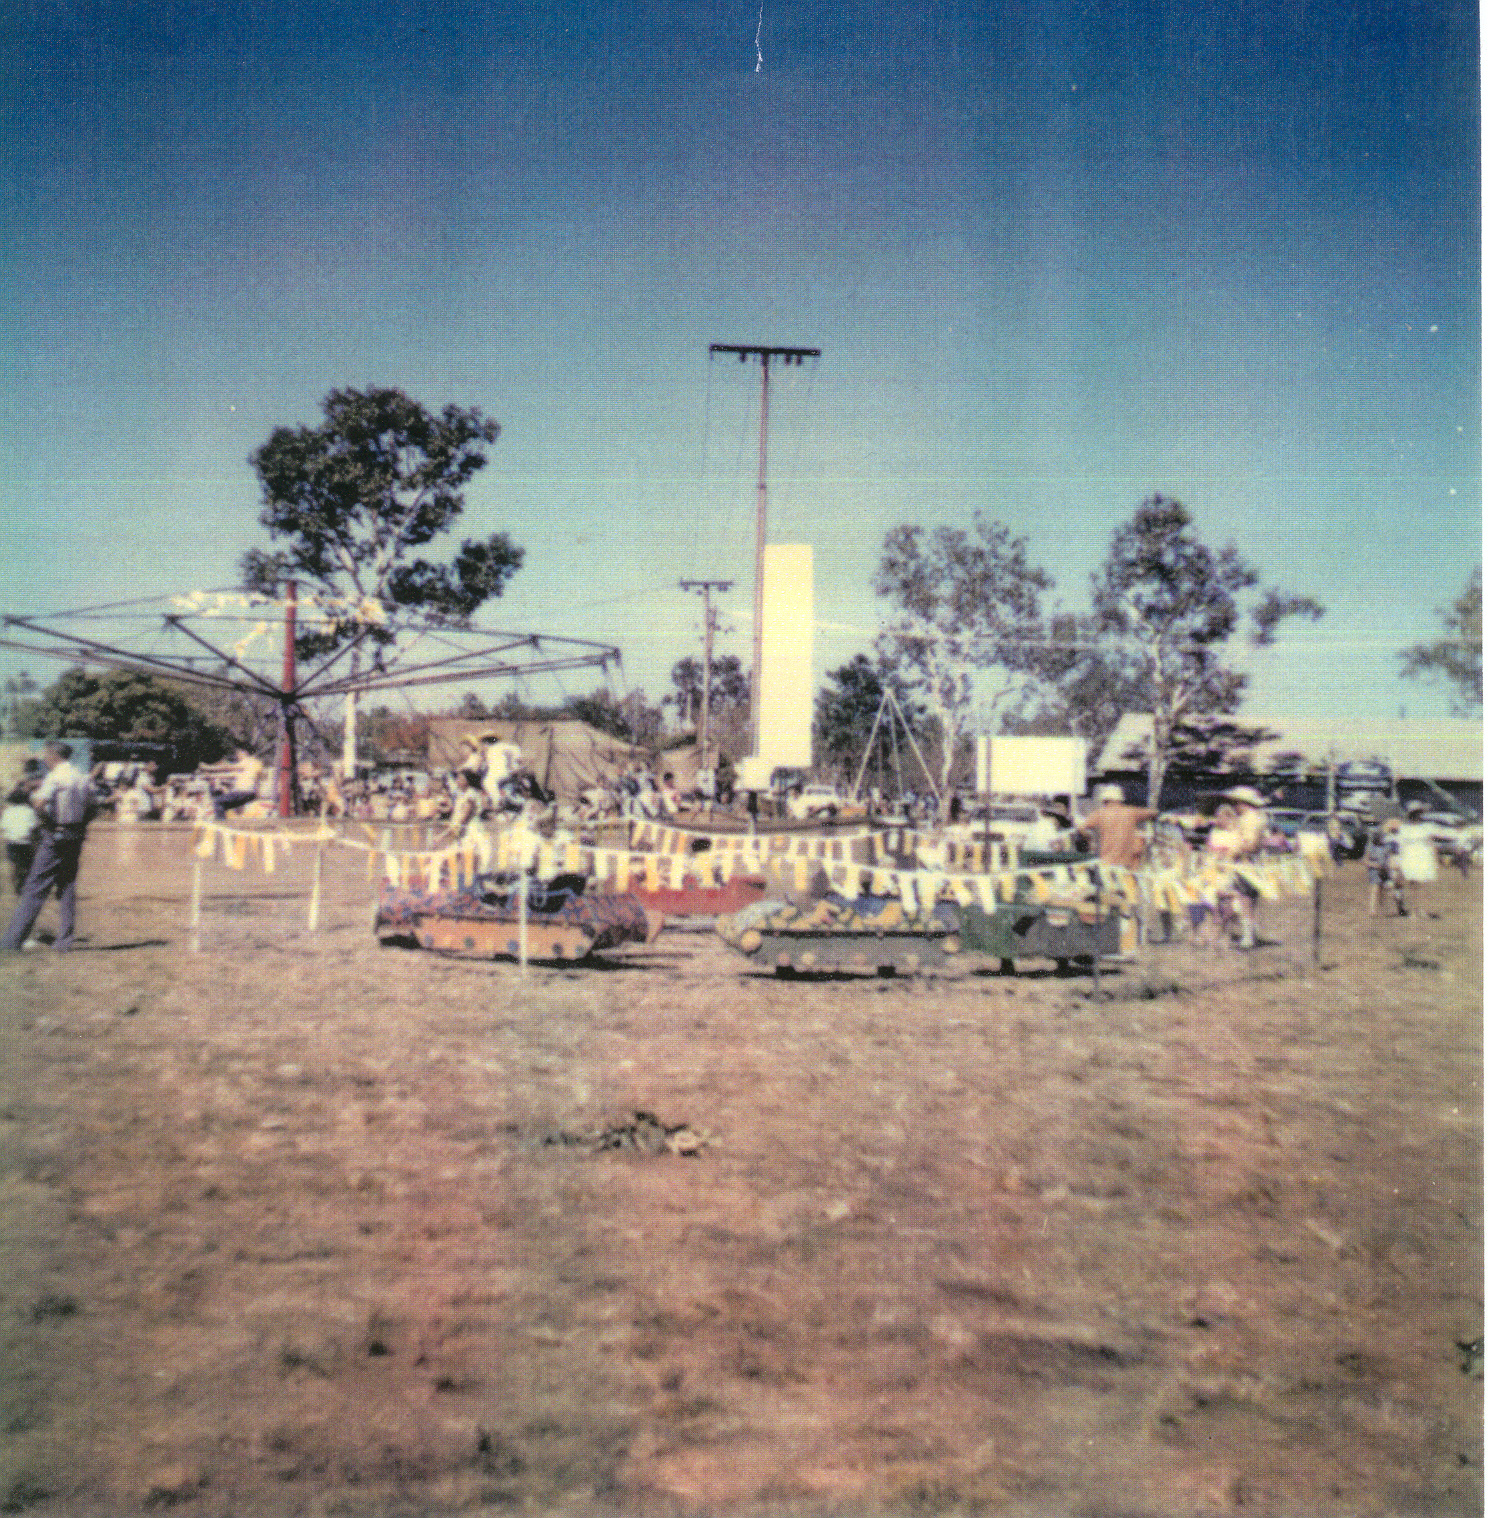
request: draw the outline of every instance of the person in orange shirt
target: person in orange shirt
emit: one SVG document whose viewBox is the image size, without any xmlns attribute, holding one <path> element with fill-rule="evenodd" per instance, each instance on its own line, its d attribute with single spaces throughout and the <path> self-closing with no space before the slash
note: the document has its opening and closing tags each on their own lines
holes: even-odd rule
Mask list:
<svg viewBox="0 0 1488 1518">
<path fill-rule="evenodd" d="M 1125 868 L 1136 868 L 1141 864 L 1147 843 L 1139 830 L 1141 825 L 1158 815 L 1155 809 L 1127 805 L 1120 785 L 1106 783 L 1097 789 L 1096 798 L 1101 804 L 1078 825 L 1077 831 L 1094 835 L 1101 862 Z"/>
</svg>

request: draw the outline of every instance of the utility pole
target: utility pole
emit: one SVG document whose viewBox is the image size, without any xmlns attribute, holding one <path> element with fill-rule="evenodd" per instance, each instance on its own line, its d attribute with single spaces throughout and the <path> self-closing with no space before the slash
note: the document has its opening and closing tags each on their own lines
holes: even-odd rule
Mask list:
<svg viewBox="0 0 1488 1518">
<path fill-rule="evenodd" d="M 716 627 L 716 613 L 712 601 L 712 591 L 725 592 L 732 588 L 733 581 L 683 580 L 678 582 L 683 591 L 700 591 L 704 601 L 704 650 L 702 704 L 699 732 L 699 748 L 704 766 L 709 764 L 709 730 L 711 674 L 713 637 Z"/>
<path fill-rule="evenodd" d="M 753 662 L 751 672 L 751 728 L 754 755 L 760 754 L 760 682 L 762 662 L 763 563 L 766 538 L 768 397 L 771 361 L 800 365 L 805 358 L 820 358 L 820 348 L 801 348 L 761 345 L 738 345 L 714 343 L 709 348 L 710 355 L 726 353 L 736 354 L 741 364 L 757 358 L 761 369 L 761 396 L 757 495 L 753 641 Z"/>
</svg>

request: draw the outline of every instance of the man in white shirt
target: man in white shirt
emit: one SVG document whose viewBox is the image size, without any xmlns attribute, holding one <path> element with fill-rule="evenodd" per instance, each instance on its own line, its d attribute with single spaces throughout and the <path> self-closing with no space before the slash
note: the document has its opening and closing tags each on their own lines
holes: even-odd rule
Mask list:
<svg viewBox="0 0 1488 1518">
<path fill-rule="evenodd" d="M 54 948 L 64 953 L 74 946 L 76 887 L 81 852 L 91 807 L 91 781 L 71 764 L 72 748 L 66 742 L 48 741 L 42 755 L 49 772 L 31 799 L 41 824 L 36 853 L 17 906 L 0 944 L 0 951 L 20 951 L 48 898 L 54 890 L 58 896 L 60 923 Z"/>
</svg>

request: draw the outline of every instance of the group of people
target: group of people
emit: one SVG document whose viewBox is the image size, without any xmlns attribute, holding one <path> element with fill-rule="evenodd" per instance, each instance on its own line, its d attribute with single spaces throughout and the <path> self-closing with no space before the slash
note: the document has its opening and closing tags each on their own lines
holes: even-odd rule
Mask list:
<svg viewBox="0 0 1488 1518">
<path fill-rule="evenodd" d="M 1126 868 L 1140 867 L 1147 855 L 1148 841 L 1143 829 L 1159 815 L 1154 808 L 1127 805 L 1121 786 L 1107 783 L 1096 789 L 1097 806 L 1075 829 L 1090 835 L 1103 862 Z M 1209 862 L 1241 863 L 1261 854 L 1271 834 L 1265 799 L 1253 787 L 1241 785 L 1224 791 L 1203 845 L 1202 856 Z M 1240 873 L 1214 903 L 1196 902 L 1188 908 L 1190 928 L 1197 942 L 1217 947 L 1233 943 L 1246 950 L 1256 945 L 1258 890 Z M 1171 914 L 1162 912 L 1164 930 L 1170 939 L 1172 932 Z"/>
</svg>

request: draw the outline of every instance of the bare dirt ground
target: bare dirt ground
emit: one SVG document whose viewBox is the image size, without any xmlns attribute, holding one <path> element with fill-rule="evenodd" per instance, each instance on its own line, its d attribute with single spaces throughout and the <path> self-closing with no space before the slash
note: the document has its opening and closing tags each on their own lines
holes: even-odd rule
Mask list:
<svg viewBox="0 0 1488 1518">
<path fill-rule="evenodd" d="M 95 829 L 85 855 L 81 953 L 27 953 L 0 966 L 0 1394 L 0 1509 L 40 1513 L 391 1514 L 483 1509 L 573 1513 L 990 1513 L 1083 1515 L 1476 1513 L 1482 1504 L 1481 1358 L 1458 1346 L 1481 1338 L 1481 877 L 1442 879 L 1412 919 L 1367 919 L 1359 865 L 1329 880 L 1321 966 L 1312 964 L 1309 902 L 1266 907 L 1265 946 L 1250 954 L 1154 947 L 1091 994 L 1085 977 L 775 981 L 704 935 L 670 932 L 612 969 L 527 972 L 377 947 L 368 930 L 370 888 L 358 857 L 333 853 L 324 931 L 303 928 L 307 857 L 271 876 L 210 868 L 202 953 L 187 950 L 188 833 Z M 714 1136 L 696 1157 L 543 1142 L 616 1124 L 639 1108 Z"/>
</svg>

